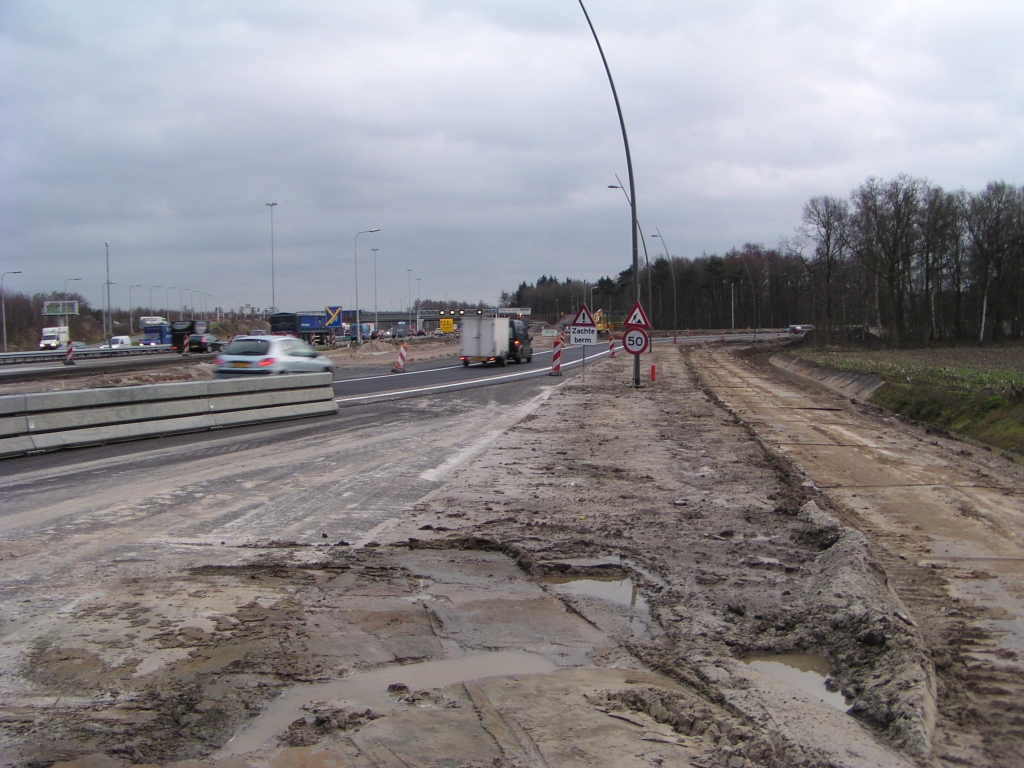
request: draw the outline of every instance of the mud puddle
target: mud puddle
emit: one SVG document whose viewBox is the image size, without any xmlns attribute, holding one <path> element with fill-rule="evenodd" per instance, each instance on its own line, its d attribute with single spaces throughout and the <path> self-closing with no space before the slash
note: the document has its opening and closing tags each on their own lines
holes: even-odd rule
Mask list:
<svg viewBox="0 0 1024 768">
<path fill-rule="evenodd" d="M 282 692 L 246 729 L 231 739 L 213 759 L 219 759 L 254 751 L 269 743 L 297 719 L 303 717 L 305 708 L 315 703 L 330 702 L 377 710 L 396 709 L 403 706 L 395 692 L 430 690 L 489 677 L 535 674 L 545 674 L 555 670 L 557 666 L 540 654 L 512 651 L 471 654 L 461 658 L 394 666 L 354 674 L 327 683 L 295 686 Z"/>
<path fill-rule="evenodd" d="M 646 639 L 651 636 L 650 625 L 652 620 L 648 603 L 631 577 L 620 574 L 591 574 L 553 574 L 542 577 L 539 581 L 549 585 L 556 594 L 573 597 L 583 597 L 606 601 L 629 611 L 628 622 L 630 627 L 638 636 Z"/>
<path fill-rule="evenodd" d="M 828 684 L 830 665 L 824 657 L 813 654 L 801 654 L 756 654 L 745 657 L 741 660 L 752 668 L 776 680 L 817 698 L 842 712 L 846 712 L 850 704 L 841 692 L 829 690 Z"/>
</svg>

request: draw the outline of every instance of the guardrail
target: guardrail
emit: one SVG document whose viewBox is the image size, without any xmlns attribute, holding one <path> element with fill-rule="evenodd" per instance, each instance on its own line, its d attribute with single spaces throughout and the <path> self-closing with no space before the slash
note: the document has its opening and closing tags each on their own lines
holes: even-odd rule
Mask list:
<svg viewBox="0 0 1024 768">
<path fill-rule="evenodd" d="M 332 376 L 327 373 L 258 377 L 194 382 L 186 382 L 6 396 L 0 397 L 0 458 L 52 450 L 273 421 L 338 413 L 339 407 L 333 398 Z"/>
<path fill-rule="evenodd" d="M 74 353 L 75 359 L 84 359 L 141 355 L 172 352 L 172 345 L 149 345 L 108 349 L 92 348 L 75 348 Z M 0 353 L 0 365 L 7 364 L 58 361 L 64 360 L 66 353 L 66 347 L 55 350 L 47 350 L 6 353 Z"/>
</svg>

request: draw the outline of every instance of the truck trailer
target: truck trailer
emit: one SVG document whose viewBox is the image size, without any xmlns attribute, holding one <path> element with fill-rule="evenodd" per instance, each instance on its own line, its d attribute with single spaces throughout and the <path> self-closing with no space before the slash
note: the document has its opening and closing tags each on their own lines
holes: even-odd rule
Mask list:
<svg viewBox="0 0 1024 768">
<path fill-rule="evenodd" d="M 460 360 L 464 366 L 468 366 L 471 362 L 494 363 L 505 367 L 509 360 L 532 362 L 532 339 L 524 322 L 516 319 L 478 315 L 479 316 L 465 316 L 461 321 L 461 343 Z"/>
</svg>

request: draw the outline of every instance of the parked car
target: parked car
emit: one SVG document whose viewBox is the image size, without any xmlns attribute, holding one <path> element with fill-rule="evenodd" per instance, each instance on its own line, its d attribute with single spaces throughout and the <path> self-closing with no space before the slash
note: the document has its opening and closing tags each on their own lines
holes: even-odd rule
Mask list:
<svg viewBox="0 0 1024 768">
<path fill-rule="evenodd" d="M 293 337 L 275 336 L 236 336 L 221 352 L 214 361 L 216 365 L 215 376 L 226 377 L 237 375 L 259 375 L 316 372 L 332 372 L 335 366 L 328 358 L 321 355 L 305 341 Z"/>
<path fill-rule="evenodd" d="M 197 353 L 214 352 L 220 351 L 225 343 L 213 334 L 206 333 L 204 334 L 193 334 L 188 337 L 188 351 Z"/>
</svg>

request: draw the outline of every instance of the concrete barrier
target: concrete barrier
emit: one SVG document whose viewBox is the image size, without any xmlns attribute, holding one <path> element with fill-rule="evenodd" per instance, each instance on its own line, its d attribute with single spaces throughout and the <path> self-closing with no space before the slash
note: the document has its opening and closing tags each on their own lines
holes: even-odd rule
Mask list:
<svg viewBox="0 0 1024 768">
<path fill-rule="evenodd" d="M 334 399 L 331 374 L 324 373 L 267 377 L 247 377 L 199 382 L 187 382 L 21 395 L 0 396 L 0 458 L 28 453 L 257 423 L 338 413 L 339 408 Z"/>
</svg>

